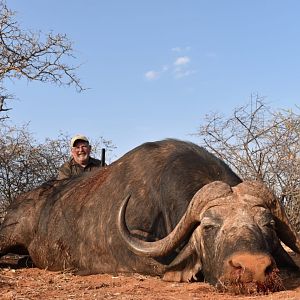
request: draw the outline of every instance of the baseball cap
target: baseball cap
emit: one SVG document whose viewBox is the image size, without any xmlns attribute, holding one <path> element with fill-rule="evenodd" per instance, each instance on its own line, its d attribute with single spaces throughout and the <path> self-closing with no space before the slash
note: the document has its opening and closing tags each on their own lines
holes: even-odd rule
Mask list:
<svg viewBox="0 0 300 300">
<path fill-rule="evenodd" d="M 87 137 L 83 135 L 75 135 L 71 140 L 70 144 L 72 148 L 73 146 L 74 148 L 74 144 L 77 140 L 81 140 L 86 142 L 89 143 L 89 141 Z"/>
</svg>

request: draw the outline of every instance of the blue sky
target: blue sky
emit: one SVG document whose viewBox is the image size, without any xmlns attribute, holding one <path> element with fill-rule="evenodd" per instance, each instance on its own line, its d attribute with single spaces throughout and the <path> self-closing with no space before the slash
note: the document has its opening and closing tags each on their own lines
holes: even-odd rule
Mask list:
<svg viewBox="0 0 300 300">
<path fill-rule="evenodd" d="M 196 132 L 206 114 L 215 111 L 229 114 L 237 107 L 247 103 L 252 93 L 264 96 L 273 108 L 293 108 L 300 103 L 300 1 L 254 0 L 192 0 L 188 1 L 166 0 L 118 0 L 86 0 L 82 1 L 60 0 L 7 0 L 7 5 L 17 12 L 17 18 L 23 29 L 38 30 L 45 32 L 66 33 L 73 43 L 78 64 L 82 64 L 78 71 L 78 75 L 88 90 L 78 94 L 74 88 L 19 81 L 9 84 L 9 88 L 19 99 L 12 103 L 11 120 L 19 124 L 30 121 L 30 129 L 41 142 L 47 137 L 56 138 L 61 131 L 70 134 L 82 133 L 93 139 L 101 136 L 112 141 L 118 148 L 113 152 L 116 159 L 141 143 L 170 137 L 197 142 L 198 138 L 192 135 Z"/>
</svg>

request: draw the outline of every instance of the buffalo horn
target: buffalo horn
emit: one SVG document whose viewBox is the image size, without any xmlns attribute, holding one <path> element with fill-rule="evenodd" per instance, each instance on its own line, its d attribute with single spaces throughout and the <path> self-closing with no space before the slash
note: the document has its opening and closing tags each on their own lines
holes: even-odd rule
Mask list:
<svg viewBox="0 0 300 300">
<path fill-rule="evenodd" d="M 150 257 L 156 257 L 168 255 L 181 244 L 184 239 L 190 236 L 191 231 L 200 223 L 199 217 L 204 208 L 208 205 L 213 206 L 212 200 L 225 196 L 230 193 L 232 193 L 230 186 L 220 181 L 216 181 L 206 185 L 195 194 L 182 218 L 173 230 L 164 238 L 160 240 L 152 242 L 143 241 L 131 235 L 129 230 L 126 224 L 125 217 L 126 208 L 131 195 L 129 195 L 124 199 L 121 205 L 118 216 L 117 225 L 120 233 L 123 239 L 131 251 L 139 255 Z"/>
</svg>

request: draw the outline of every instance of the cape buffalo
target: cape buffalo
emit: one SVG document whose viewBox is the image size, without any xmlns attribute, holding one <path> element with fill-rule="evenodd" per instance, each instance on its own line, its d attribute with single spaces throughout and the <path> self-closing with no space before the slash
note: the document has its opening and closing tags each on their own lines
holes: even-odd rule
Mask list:
<svg viewBox="0 0 300 300">
<path fill-rule="evenodd" d="M 257 290 L 275 291 L 281 288 L 277 267 L 298 268 L 281 245 L 280 240 L 297 253 L 300 249 L 299 239 L 276 198 L 266 188 L 263 184 L 255 182 L 243 182 L 227 165 L 204 149 L 192 143 L 169 139 L 161 141 L 146 143 L 132 150 L 116 161 L 108 166 L 72 179 L 48 182 L 40 187 L 20 196 L 10 207 L 0 230 L 0 256 L 8 253 L 29 254 L 36 267 L 52 270 L 72 270 L 81 274 L 125 272 L 158 275 L 169 281 L 187 281 L 204 279 L 211 283 L 223 286 L 237 284 L 248 289 L 250 284 L 254 283 Z"/>
</svg>

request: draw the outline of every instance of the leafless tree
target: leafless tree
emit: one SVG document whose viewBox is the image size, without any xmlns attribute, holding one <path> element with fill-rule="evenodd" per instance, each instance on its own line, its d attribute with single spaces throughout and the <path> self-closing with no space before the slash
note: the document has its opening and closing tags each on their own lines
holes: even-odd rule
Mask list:
<svg viewBox="0 0 300 300">
<path fill-rule="evenodd" d="M 43 143 L 38 143 L 28 129 L 28 124 L 18 127 L 14 126 L 6 121 L 2 121 L 0 128 L 0 219 L 7 207 L 14 199 L 19 194 L 32 189 L 40 184 L 56 177 L 58 169 L 63 162 L 70 158 L 70 141 L 71 137 L 67 134 L 61 133 L 57 139 L 51 139 L 47 138 Z M 108 161 L 111 154 L 115 146 L 110 141 L 100 137 L 91 142 L 93 146 L 93 156 L 100 157 L 101 149 L 104 148 L 107 150 L 107 157 Z"/>
<path fill-rule="evenodd" d="M 66 35 L 49 33 L 44 36 L 39 32 L 23 31 L 18 23 L 15 19 L 15 12 L 9 9 L 4 0 L 0 0 L 0 114 L 0 119 L 8 118 L 7 113 L 9 109 L 6 102 L 14 97 L 7 92 L 4 81 L 25 78 L 30 81 L 50 82 L 59 85 L 74 85 L 80 92 L 83 88 L 75 73 L 78 66 L 69 65 L 70 59 L 74 58 L 72 44 L 68 39 Z"/>
<path fill-rule="evenodd" d="M 300 189 L 300 115 L 290 110 L 286 110 L 274 111 L 267 105 L 265 99 L 257 95 L 253 95 L 249 104 L 245 105 L 234 110 L 233 115 L 227 118 L 217 113 L 213 113 L 205 116 L 205 119 L 197 134 L 201 137 L 203 145 L 229 164 L 244 180 L 250 179 L 259 180 L 263 180 L 275 193 L 281 200 L 299 230 L 300 226 L 299 214 L 300 210 L 300 199 L 299 197 Z"/>
</svg>

